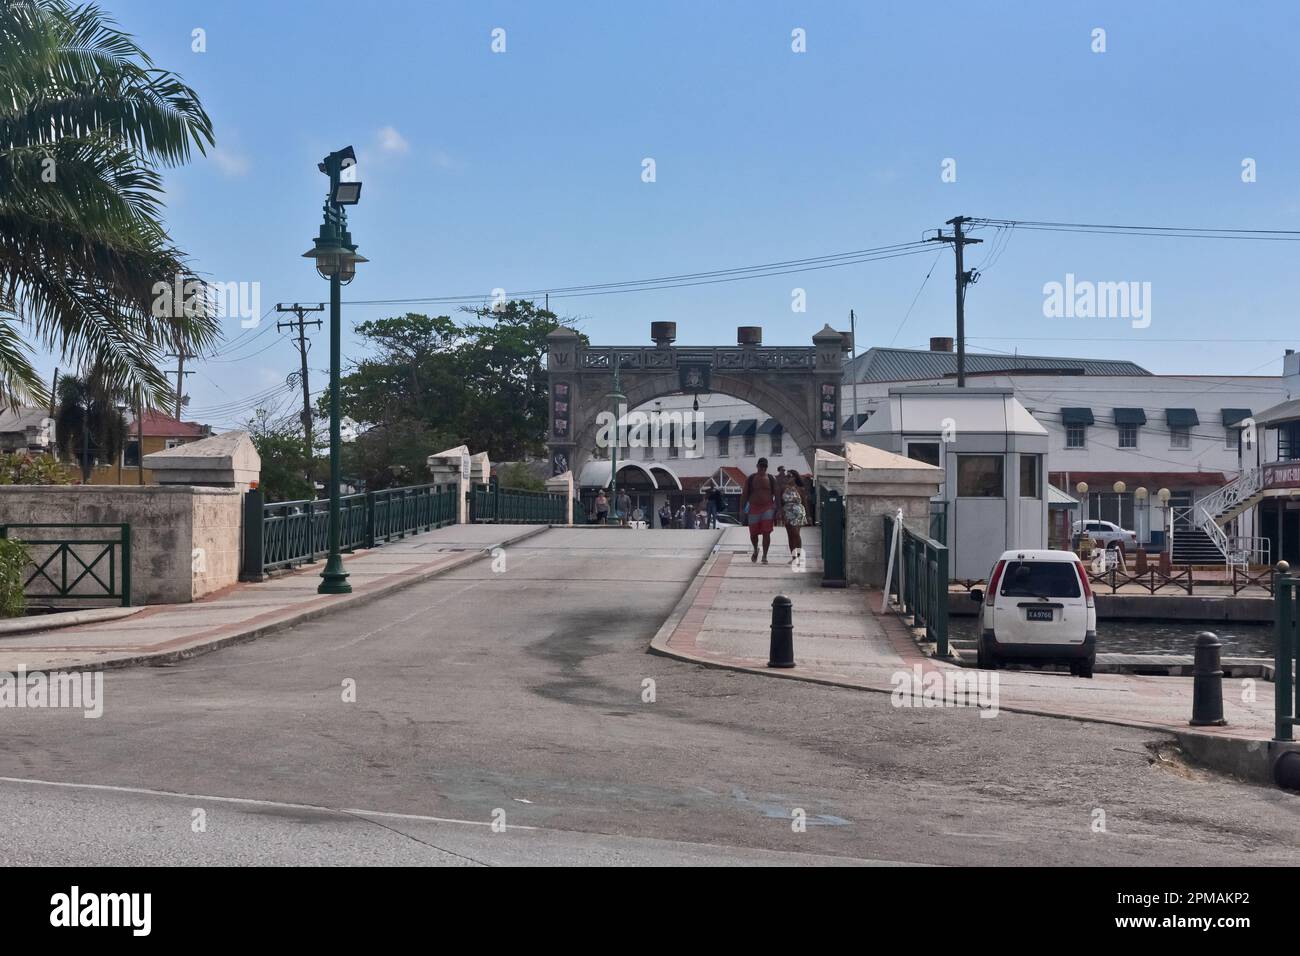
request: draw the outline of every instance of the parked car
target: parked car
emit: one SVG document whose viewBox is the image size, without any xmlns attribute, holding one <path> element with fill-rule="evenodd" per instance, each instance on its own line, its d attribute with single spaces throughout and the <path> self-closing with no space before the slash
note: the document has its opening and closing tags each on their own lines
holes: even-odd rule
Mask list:
<svg viewBox="0 0 1300 956">
<path fill-rule="evenodd" d="M 1122 528 L 1108 521 L 1100 520 L 1074 521 L 1073 530 L 1074 534 L 1085 534 L 1092 540 L 1099 543 L 1104 549 L 1122 545 L 1126 552 L 1136 551 L 1138 542 L 1136 533 Z"/>
<path fill-rule="evenodd" d="M 716 523 L 718 527 L 735 527 L 740 526 L 739 520 L 733 516 L 720 512 L 716 516 Z"/>
<path fill-rule="evenodd" d="M 981 627 L 977 658 L 979 668 L 997 669 L 1003 661 L 1013 659 L 1050 663 L 1065 662 L 1073 675 L 1092 678 L 1096 655 L 1096 615 L 1094 599 L 1085 567 L 1073 552 L 1056 550 L 1004 551 L 989 574 L 987 592 L 972 588 L 971 598 L 982 604 Z"/>
</svg>

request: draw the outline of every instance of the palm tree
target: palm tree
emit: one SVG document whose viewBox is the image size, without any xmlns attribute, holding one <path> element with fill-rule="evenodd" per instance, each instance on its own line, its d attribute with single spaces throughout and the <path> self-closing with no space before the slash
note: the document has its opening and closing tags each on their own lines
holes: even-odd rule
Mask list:
<svg viewBox="0 0 1300 956">
<path fill-rule="evenodd" d="M 94 371 L 81 378 L 66 376 L 59 379 L 56 391 L 55 432 L 58 449 L 63 457 L 79 462 L 84 484 L 88 484 L 95 458 L 110 462 L 121 456 L 127 440 L 128 425 L 113 392 Z"/>
<path fill-rule="evenodd" d="M 160 360 L 167 351 L 199 351 L 216 341 L 217 322 L 207 309 L 157 308 L 156 284 L 193 279 L 184 254 L 173 245 L 163 225 L 161 166 L 176 166 L 213 143 L 211 124 L 195 93 L 172 73 L 154 68 L 148 55 L 93 3 L 74 6 L 64 0 L 0 0 L 0 402 L 45 401 L 46 387 L 32 365 L 29 341 L 60 354 L 69 366 L 100 366 L 107 388 L 143 394 L 147 405 L 163 405 L 170 391 Z"/>
</svg>

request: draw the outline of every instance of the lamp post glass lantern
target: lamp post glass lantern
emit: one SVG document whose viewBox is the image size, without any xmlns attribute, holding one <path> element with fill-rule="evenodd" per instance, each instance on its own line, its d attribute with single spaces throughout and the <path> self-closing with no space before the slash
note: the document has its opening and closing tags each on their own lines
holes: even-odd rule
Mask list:
<svg viewBox="0 0 1300 956">
<path fill-rule="evenodd" d="M 362 184 L 354 180 L 343 180 L 343 171 L 355 165 L 355 152 L 349 146 L 326 156 L 317 168 L 330 178 L 329 192 L 325 203 L 323 220 L 313 246 L 303 256 L 314 260 L 318 274 L 330 282 L 330 459 L 328 533 L 328 554 L 318 593 L 327 594 L 351 593 L 341 558 L 340 453 L 341 440 L 339 387 L 341 356 L 341 286 L 355 278 L 356 264 L 369 261 L 359 254 L 347 226 L 345 206 L 357 204 Z"/>
</svg>

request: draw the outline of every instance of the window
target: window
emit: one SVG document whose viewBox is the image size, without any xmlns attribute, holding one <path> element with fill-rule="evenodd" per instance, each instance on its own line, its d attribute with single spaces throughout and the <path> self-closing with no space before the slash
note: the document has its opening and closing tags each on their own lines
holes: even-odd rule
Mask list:
<svg viewBox="0 0 1300 956">
<path fill-rule="evenodd" d="M 131 439 L 125 444 L 122 455 L 122 467 L 140 467 L 139 442 L 135 439 Z"/>
<path fill-rule="evenodd" d="M 936 467 L 940 467 L 940 444 L 936 442 L 915 442 L 907 444 L 907 457 Z"/>
<path fill-rule="evenodd" d="M 725 435 L 720 435 L 717 439 L 717 452 L 720 457 L 724 457 L 729 455 L 729 436 Z"/>
<path fill-rule="evenodd" d="M 746 456 L 755 456 L 755 437 L 752 433 L 744 436 L 744 447 L 743 454 Z"/>
<path fill-rule="evenodd" d="M 1241 429 L 1230 426 L 1225 429 L 1225 448 L 1231 450 L 1237 450 L 1239 446 L 1241 433 Z"/>
<path fill-rule="evenodd" d="M 1086 432 L 1087 426 L 1079 424 L 1066 425 L 1066 443 L 1065 447 L 1068 449 L 1080 449 L 1086 447 Z"/>
<path fill-rule="evenodd" d="M 1190 426 L 1170 426 L 1170 448 L 1183 449 L 1190 447 Z"/>
<path fill-rule="evenodd" d="M 1020 482 L 1020 488 L 1019 493 L 1020 497 L 1037 499 L 1041 497 L 1040 485 L 1040 457 L 1035 455 L 1027 455 L 1023 454 L 1019 456 Z"/>
<path fill-rule="evenodd" d="M 1059 561 L 1043 561 L 1027 562 L 1010 561 L 1006 567 L 1003 575 L 1001 592 L 1003 596 L 1020 597 L 1047 597 L 1078 598 L 1081 594 L 1079 578 L 1073 562 Z"/>
<path fill-rule="evenodd" d="M 989 498 L 1004 497 L 1003 467 L 1004 460 L 1002 455 L 958 455 L 958 497 Z"/>
<path fill-rule="evenodd" d="M 1135 424 L 1122 424 L 1117 425 L 1119 435 L 1118 448 L 1138 448 L 1138 426 Z"/>
<path fill-rule="evenodd" d="M 178 447 L 185 443 L 180 439 L 171 438 L 173 439 L 165 439 L 165 448 L 170 449 Z"/>
<path fill-rule="evenodd" d="M 783 435 L 780 433 L 772 433 L 770 436 L 770 455 L 775 456 L 783 454 Z"/>
</svg>

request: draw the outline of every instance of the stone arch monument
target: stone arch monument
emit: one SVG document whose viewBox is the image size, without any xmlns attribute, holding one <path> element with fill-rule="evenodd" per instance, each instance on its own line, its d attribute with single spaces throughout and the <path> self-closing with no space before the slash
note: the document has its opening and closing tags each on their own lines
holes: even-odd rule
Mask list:
<svg viewBox="0 0 1300 956">
<path fill-rule="evenodd" d="M 812 338 L 812 346 L 763 347 L 761 327 L 739 327 L 737 346 L 675 347 L 676 325 L 670 321 L 651 324 L 652 346 L 583 346 L 576 331 L 562 326 L 548 335 L 549 428 L 547 442 L 552 474 L 578 473 L 595 450 L 598 418 L 602 412 L 613 412 L 614 374 L 616 362 L 627 409 L 634 409 L 658 397 L 674 393 L 719 392 L 753 404 L 780 421 L 792 441 L 812 460 L 817 448 L 838 453 L 842 448 L 841 382 L 844 357 L 850 346 L 848 335 L 826 326 Z"/>
</svg>

